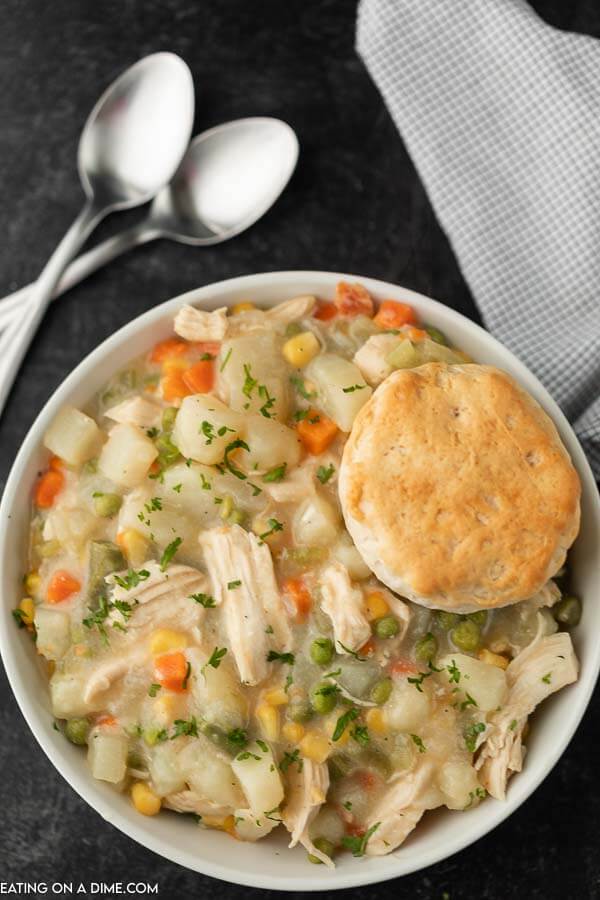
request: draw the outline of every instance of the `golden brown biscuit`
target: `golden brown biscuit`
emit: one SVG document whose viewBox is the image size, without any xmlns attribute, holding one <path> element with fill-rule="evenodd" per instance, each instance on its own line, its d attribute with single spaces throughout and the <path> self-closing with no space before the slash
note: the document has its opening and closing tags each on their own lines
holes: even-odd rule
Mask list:
<svg viewBox="0 0 600 900">
<path fill-rule="evenodd" d="M 505 606 L 531 597 L 557 572 L 578 532 L 580 487 L 578 476 L 551 420 L 535 401 L 507 374 L 493 367 L 476 365 L 450 366 L 436 363 L 394 372 L 383 382 L 357 416 L 344 451 L 338 487 L 346 524 L 362 556 L 381 581 L 400 594 L 426 606 L 458 612 Z"/>
</svg>

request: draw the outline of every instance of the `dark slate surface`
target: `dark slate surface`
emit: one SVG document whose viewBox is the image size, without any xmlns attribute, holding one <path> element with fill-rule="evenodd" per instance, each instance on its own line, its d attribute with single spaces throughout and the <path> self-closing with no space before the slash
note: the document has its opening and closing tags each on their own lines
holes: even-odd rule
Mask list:
<svg viewBox="0 0 600 900">
<path fill-rule="evenodd" d="M 79 131 L 100 90 L 125 67 L 146 53 L 165 48 L 180 53 L 193 69 L 197 93 L 196 131 L 235 117 L 257 114 L 285 117 L 297 130 L 302 146 L 301 162 L 287 193 L 259 226 L 222 247 L 201 250 L 164 243 L 140 249 L 92 278 L 51 309 L 29 353 L 0 426 L 0 477 L 2 485 L 25 433 L 45 401 L 70 370 L 107 335 L 149 307 L 192 287 L 243 273 L 295 268 L 340 269 L 396 281 L 437 297 L 469 316 L 477 317 L 472 300 L 412 166 L 376 92 L 353 51 L 354 0 L 218 0 L 101 0 L 3 0 L 0 36 L 0 188 L 3 239 L 0 243 L 0 291 L 4 294 L 34 278 L 82 201 L 74 166 Z M 348 893 L 360 898 L 495 898 L 517 895 L 539 898 L 599 896 L 600 791 L 597 777 L 598 701 L 596 697 L 570 747 L 548 780 L 510 820 L 469 849 L 432 868 L 394 882 Z M 0 689 L 0 881 L 158 881 L 161 897 L 257 898 L 259 893 L 198 876 L 153 855 L 102 821 L 55 772 L 31 737 L 2 675 Z M 595 0 L 537 0 L 536 7 L 552 24 L 600 36 L 600 8 Z M 118 227 L 116 219 L 103 226 L 102 235 Z"/>
</svg>

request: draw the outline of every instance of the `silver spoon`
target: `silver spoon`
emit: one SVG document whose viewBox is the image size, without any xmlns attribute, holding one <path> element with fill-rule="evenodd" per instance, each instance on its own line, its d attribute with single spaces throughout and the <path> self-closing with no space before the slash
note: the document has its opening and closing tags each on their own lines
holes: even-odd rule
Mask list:
<svg viewBox="0 0 600 900">
<path fill-rule="evenodd" d="M 193 245 L 211 245 L 227 240 L 254 224 L 273 204 L 286 186 L 296 165 L 299 149 L 295 133 L 284 121 L 265 117 L 236 120 L 205 131 L 192 141 L 172 181 L 157 194 L 145 218 L 133 227 L 110 238 L 79 257 L 70 264 L 54 291 L 54 297 L 58 297 L 97 269 L 131 248 L 158 238 L 166 238 Z M 0 329 L 9 323 L 27 303 L 30 285 L 0 300 Z"/>
<path fill-rule="evenodd" d="M 194 93 L 191 73 L 183 60 L 171 53 L 159 53 L 144 58 L 124 72 L 105 92 L 92 110 L 81 135 L 78 153 L 78 170 L 86 198 L 83 209 L 61 241 L 30 291 L 27 306 L 23 314 L 12 322 L 0 339 L 0 414 L 4 407 L 9 391 L 24 355 L 51 299 L 52 294 L 66 267 L 97 223 L 110 212 L 137 206 L 148 201 L 169 181 L 181 160 L 190 137 L 194 112 Z"/>
</svg>

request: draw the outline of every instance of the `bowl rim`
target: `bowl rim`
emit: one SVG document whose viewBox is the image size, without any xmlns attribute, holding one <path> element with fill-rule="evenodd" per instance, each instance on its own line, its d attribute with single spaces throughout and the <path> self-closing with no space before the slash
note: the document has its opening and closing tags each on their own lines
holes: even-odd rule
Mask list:
<svg viewBox="0 0 600 900">
<path fill-rule="evenodd" d="M 468 821 L 435 851 L 421 851 L 399 861 L 393 854 L 372 858 L 377 865 L 345 869 L 342 865 L 322 879 L 283 878 L 265 871 L 260 877 L 249 877 L 234 861 L 226 866 L 211 859 L 193 855 L 159 839 L 140 826 L 132 828 L 111 802 L 95 788 L 91 777 L 83 778 L 75 771 L 50 738 L 50 732 L 17 669 L 17 658 L 23 652 L 19 642 L 11 641 L 8 622 L 10 611 L 0 619 L 0 652 L 10 685 L 18 705 L 33 735 L 52 764 L 81 798 L 107 821 L 142 845 L 166 859 L 192 870 L 227 882 L 255 888 L 292 891 L 334 890 L 381 882 L 415 872 L 446 859 L 485 835 L 511 815 L 533 792 L 552 770 L 572 738 L 587 707 L 600 670 L 600 643 L 575 686 L 577 691 L 570 707 L 568 721 L 545 757 L 539 772 L 528 776 L 526 767 L 513 784 L 506 800 L 502 802 L 488 800 L 489 812 L 484 823 L 472 824 Z M 354 274 L 316 270 L 287 270 L 245 275 L 218 281 L 171 298 L 136 317 L 110 335 L 80 362 L 51 395 L 31 425 L 10 470 L 0 505 L 0 572 L 11 548 L 10 514 L 22 495 L 20 490 L 21 476 L 31 455 L 39 448 L 44 430 L 74 387 L 86 379 L 109 352 L 121 348 L 127 359 L 126 342 L 139 331 L 162 321 L 185 302 L 216 309 L 221 295 L 237 292 L 242 296 L 250 291 L 257 292 L 276 285 L 293 295 L 292 285 L 303 281 L 318 282 L 323 292 L 331 292 L 338 281 L 359 281 L 375 296 L 401 299 L 412 304 L 436 325 L 453 327 L 496 352 L 507 357 L 513 371 L 526 382 L 527 388 L 550 415 L 567 445 L 582 482 L 582 496 L 591 502 L 589 511 L 596 529 L 600 529 L 600 499 L 589 463 L 566 417 L 535 375 L 507 348 L 482 327 L 455 310 L 425 295 L 393 283 Z"/>
</svg>

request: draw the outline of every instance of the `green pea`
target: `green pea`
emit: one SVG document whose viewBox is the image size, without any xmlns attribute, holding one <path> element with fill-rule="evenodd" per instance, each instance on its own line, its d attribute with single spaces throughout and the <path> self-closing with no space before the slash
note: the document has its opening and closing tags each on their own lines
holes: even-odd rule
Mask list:
<svg viewBox="0 0 600 900">
<path fill-rule="evenodd" d="M 424 329 L 432 340 L 437 343 L 448 347 L 448 341 L 444 334 L 440 330 L 433 326 L 425 325 Z"/>
<path fill-rule="evenodd" d="M 475 623 L 480 626 L 484 625 L 487 619 L 487 610 L 480 610 L 475 612 L 474 612 L 467 615 L 467 618 Z"/>
<path fill-rule="evenodd" d="M 438 644 L 436 638 L 431 632 L 427 632 L 417 643 L 415 647 L 415 655 L 417 660 L 421 662 L 430 662 L 436 655 L 438 648 Z"/>
<path fill-rule="evenodd" d="M 307 700 L 294 700 L 287 706 L 286 715 L 292 721 L 300 723 L 308 721 L 312 716 L 313 710 L 310 704 Z"/>
<path fill-rule="evenodd" d="M 460 618 L 458 614 L 442 611 L 436 611 L 436 618 L 437 622 L 442 629 L 448 631 L 456 626 L 460 620 Z"/>
<path fill-rule="evenodd" d="M 119 494 L 111 493 L 98 493 L 93 496 L 94 512 L 100 517 L 104 517 L 109 518 L 114 516 L 119 510 L 122 504 L 122 498 Z"/>
<path fill-rule="evenodd" d="M 393 685 L 391 678 L 384 678 L 376 683 L 372 688 L 370 694 L 370 699 L 378 705 L 383 705 L 389 698 L 391 694 Z"/>
<path fill-rule="evenodd" d="M 332 660 L 334 649 L 332 641 L 326 637 L 318 637 L 312 641 L 310 648 L 310 655 L 313 662 L 318 665 L 323 666 L 328 665 Z"/>
<path fill-rule="evenodd" d="M 320 715 L 324 715 L 332 711 L 336 705 L 337 701 L 337 687 L 330 682 L 324 682 L 317 686 L 312 695 L 312 706 L 315 712 Z"/>
<path fill-rule="evenodd" d="M 553 614 L 556 621 L 569 627 L 575 626 L 579 623 L 582 613 L 582 607 L 581 600 L 577 597 L 573 595 L 567 595 L 553 608 Z"/>
<path fill-rule="evenodd" d="M 327 856 L 331 858 L 335 851 L 335 847 L 333 843 L 324 837 L 314 839 L 313 844 L 315 848 Z M 313 854 L 308 854 L 308 860 L 314 864 L 321 864 L 323 861 Z"/>
<path fill-rule="evenodd" d="M 480 628 L 476 623 L 469 619 L 464 619 L 451 631 L 451 638 L 456 647 L 465 651 L 475 651 L 479 645 L 480 639 Z"/>
<path fill-rule="evenodd" d="M 167 432 L 172 431 L 179 410 L 175 407 L 169 407 L 164 410 L 162 417 L 162 429 Z"/>
<path fill-rule="evenodd" d="M 180 455 L 178 448 L 176 447 L 167 433 L 163 433 L 156 439 L 155 444 L 159 452 L 158 463 L 164 467 L 176 462 Z"/>
<path fill-rule="evenodd" d="M 387 639 L 395 637 L 399 631 L 399 624 L 397 620 L 394 616 L 385 616 L 382 618 L 377 620 L 374 624 L 374 631 L 377 637 Z"/>
<path fill-rule="evenodd" d="M 68 720 L 65 725 L 64 732 L 69 741 L 77 745 L 83 745 L 87 744 L 87 740 L 90 728 L 89 722 L 87 718 L 74 718 Z"/>
</svg>

